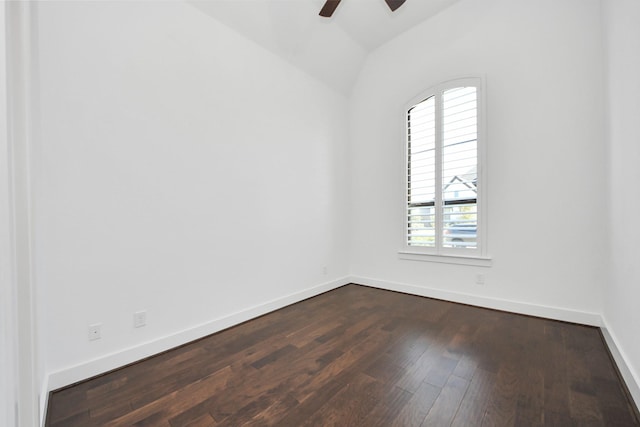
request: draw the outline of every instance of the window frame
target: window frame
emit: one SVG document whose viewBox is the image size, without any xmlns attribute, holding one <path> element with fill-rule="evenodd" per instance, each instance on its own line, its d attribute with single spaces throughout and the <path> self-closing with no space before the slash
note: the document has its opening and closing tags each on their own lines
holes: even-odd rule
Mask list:
<svg viewBox="0 0 640 427">
<path fill-rule="evenodd" d="M 484 76 L 469 76 L 444 81 L 432 86 L 413 98 L 404 105 L 402 119 L 403 162 L 402 173 L 402 193 L 403 197 L 402 208 L 402 245 L 399 254 L 402 259 L 428 261 L 485 266 L 489 266 L 491 262 L 487 249 L 487 205 L 486 154 L 487 150 L 486 131 L 486 105 L 485 82 Z M 477 186 L 476 207 L 477 213 L 476 248 L 452 247 L 448 248 L 443 246 L 441 237 L 444 230 L 443 224 L 441 219 L 437 221 L 436 238 L 436 243 L 435 247 L 415 246 L 409 245 L 407 230 L 408 205 L 407 194 L 409 187 L 409 171 L 408 114 L 411 109 L 432 96 L 436 96 L 436 142 L 440 156 L 436 156 L 436 170 L 442 170 L 442 96 L 445 91 L 458 87 L 475 87 L 477 95 Z M 437 187 L 442 194 L 442 183 L 437 181 Z M 442 210 L 442 204 L 437 207 Z"/>
</svg>

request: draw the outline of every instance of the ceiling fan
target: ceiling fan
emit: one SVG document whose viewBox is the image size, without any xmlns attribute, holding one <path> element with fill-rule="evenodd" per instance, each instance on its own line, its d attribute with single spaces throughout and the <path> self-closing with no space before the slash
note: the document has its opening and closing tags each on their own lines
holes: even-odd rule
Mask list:
<svg viewBox="0 0 640 427">
<path fill-rule="evenodd" d="M 342 0 L 327 0 L 321 10 L 319 15 L 323 17 L 331 17 L 334 12 L 341 1 Z M 404 4 L 406 0 L 384 0 L 392 11 L 394 11 Z"/>
</svg>

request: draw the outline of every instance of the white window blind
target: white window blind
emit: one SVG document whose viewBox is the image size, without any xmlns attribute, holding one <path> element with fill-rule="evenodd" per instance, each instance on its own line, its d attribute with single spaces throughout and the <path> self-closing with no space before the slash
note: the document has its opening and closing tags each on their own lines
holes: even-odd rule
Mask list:
<svg viewBox="0 0 640 427">
<path fill-rule="evenodd" d="M 406 241 L 408 246 L 432 248 L 437 252 L 446 251 L 469 251 L 478 249 L 478 87 L 471 84 L 438 89 L 430 96 L 409 108 L 407 114 L 407 218 Z"/>
</svg>

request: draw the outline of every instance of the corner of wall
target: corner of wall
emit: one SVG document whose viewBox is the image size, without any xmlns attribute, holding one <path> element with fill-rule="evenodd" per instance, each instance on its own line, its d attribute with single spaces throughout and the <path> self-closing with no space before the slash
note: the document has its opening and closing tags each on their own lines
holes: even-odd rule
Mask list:
<svg viewBox="0 0 640 427">
<path fill-rule="evenodd" d="M 623 349 L 618 344 L 618 340 L 614 332 L 610 329 L 606 318 L 603 318 L 603 325 L 601 329 L 605 342 L 615 363 L 619 372 L 627 387 L 628 391 L 636 406 L 636 409 L 640 408 L 640 377 L 633 367 L 628 361 L 629 360 Z"/>
</svg>

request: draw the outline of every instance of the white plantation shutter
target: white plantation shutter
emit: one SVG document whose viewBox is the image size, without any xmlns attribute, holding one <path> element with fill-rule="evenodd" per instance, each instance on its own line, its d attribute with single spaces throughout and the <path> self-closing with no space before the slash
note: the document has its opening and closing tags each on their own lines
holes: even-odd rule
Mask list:
<svg viewBox="0 0 640 427">
<path fill-rule="evenodd" d="M 422 101 L 408 109 L 407 116 L 407 218 L 406 241 L 408 246 L 432 248 L 438 252 L 444 250 L 474 250 L 478 247 L 478 85 L 465 85 L 441 88 Z"/>
<path fill-rule="evenodd" d="M 409 110 L 407 127 L 408 131 L 408 200 L 409 204 L 408 213 L 408 237 L 409 245 L 435 247 L 435 204 L 436 184 L 435 180 L 436 154 L 435 96 L 431 96 Z"/>
<path fill-rule="evenodd" d="M 442 178 L 443 218 L 443 238 L 442 243 L 444 247 L 476 248 L 477 237 L 477 89 L 473 87 L 460 87 L 445 91 L 443 95 Z"/>
</svg>

